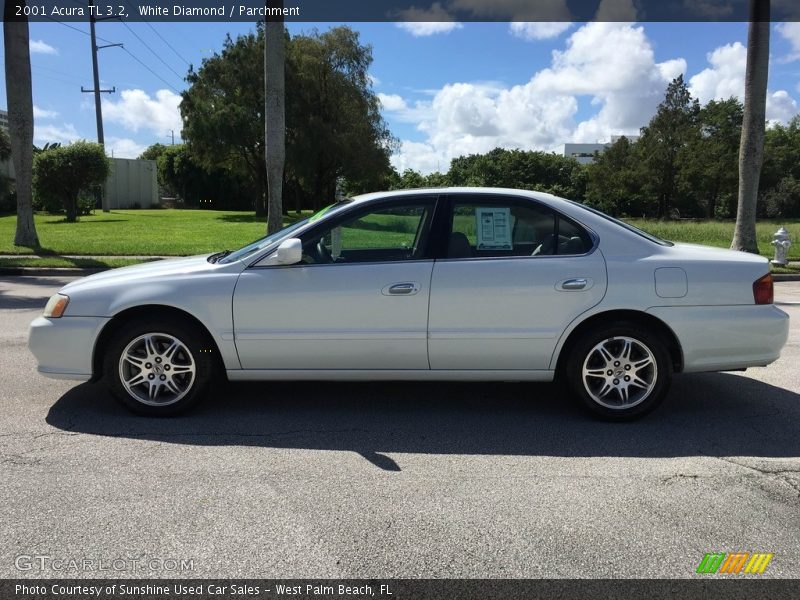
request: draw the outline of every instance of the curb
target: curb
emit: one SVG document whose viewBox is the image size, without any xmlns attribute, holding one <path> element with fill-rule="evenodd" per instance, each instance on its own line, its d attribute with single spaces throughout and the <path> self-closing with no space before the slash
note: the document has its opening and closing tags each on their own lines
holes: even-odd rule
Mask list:
<svg viewBox="0 0 800 600">
<path fill-rule="evenodd" d="M 774 282 L 787 282 L 800 281 L 800 274 L 773 274 L 772 276 Z"/>
<path fill-rule="evenodd" d="M 50 276 L 75 276 L 82 277 L 112 269 L 108 267 L 85 268 L 25 267 L 0 267 L 0 276 L 37 276 L 41 277 Z"/>
</svg>

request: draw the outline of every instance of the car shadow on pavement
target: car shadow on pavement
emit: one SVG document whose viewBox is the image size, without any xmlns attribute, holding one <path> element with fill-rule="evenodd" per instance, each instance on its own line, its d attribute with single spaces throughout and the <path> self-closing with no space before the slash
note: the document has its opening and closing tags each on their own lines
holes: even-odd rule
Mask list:
<svg viewBox="0 0 800 600">
<path fill-rule="evenodd" d="M 114 401 L 104 384 L 81 384 L 63 395 L 50 409 L 46 422 L 59 429 L 87 434 L 209 446 L 236 445 L 294 449 L 355 451 L 383 470 L 400 470 L 387 453 L 417 453 L 586 457 L 607 456 L 630 457 L 731 456 L 800 457 L 800 395 L 747 377 L 731 374 L 696 374 L 678 376 L 664 405 L 641 420 L 629 423 L 609 423 L 596 420 L 579 410 L 554 384 L 398 383 L 345 383 L 305 382 L 220 385 L 202 404 L 183 416 L 161 419 L 134 416 Z"/>
</svg>

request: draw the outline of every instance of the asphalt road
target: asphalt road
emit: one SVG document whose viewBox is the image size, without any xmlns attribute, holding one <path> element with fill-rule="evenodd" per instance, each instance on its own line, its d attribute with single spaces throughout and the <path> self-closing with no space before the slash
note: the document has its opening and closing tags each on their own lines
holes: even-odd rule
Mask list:
<svg viewBox="0 0 800 600">
<path fill-rule="evenodd" d="M 197 410 L 179 419 L 155 420 L 132 416 L 112 400 L 102 384 L 75 384 L 40 378 L 26 346 L 26 328 L 64 279 L 20 277 L 0 281 L 0 577 L 188 576 L 193 577 L 692 577 L 705 552 L 771 552 L 776 555 L 763 577 L 800 577 L 800 283 L 777 283 L 776 298 L 793 318 L 790 342 L 777 364 L 739 374 L 678 375 L 665 405 L 644 420 L 624 425 L 593 421 L 561 397 L 554 386 L 537 384 L 240 384 L 223 386 Z M 72 561 L 95 560 L 91 570 L 76 570 Z M 98 570 L 116 559 L 125 571 Z M 193 570 L 181 570 L 173 561 L 192 560 Z"/>
</svg>

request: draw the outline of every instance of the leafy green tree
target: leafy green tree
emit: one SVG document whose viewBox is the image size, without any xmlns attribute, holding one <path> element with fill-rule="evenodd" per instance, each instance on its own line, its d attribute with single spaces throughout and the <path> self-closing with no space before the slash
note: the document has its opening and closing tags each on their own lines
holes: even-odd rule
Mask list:
<svg viewBox="0 0 800 600">
<path fill-rule="evenodd" d="M 38 247 L 39 241 L 33 217 L 32 185 L 33 143 L 33 110 L 29 36 L 29 27 L 27 17 L 14 17 L 13 12 L 20 3 L 5 2 L 3 21 L 6 89 L 9 122 L 10 140 L 15 177 L 17 216 L 14 244 L 19 246 Z M 20 5 L 25 6 L 24 0 Z"/>
<path fill-rule="evenodd" d="M 233 172 L 219 167 L 208 170 L 200 165 L 194 158 L 190 148 L 185 144 L 166 146 L 156 161 L 157 167 L 158 181 L 170 195 L 181 198 L 186 205 L 229 210 L 245 210 L 252 207 L 246 199 L 252 193 L 252 189 L 247 188 L 247 182 Z"/>
<path fill-rule="evenodd" d="M 204 60 L 198 72 L 190 69 L 187 79 L 191 87 L 183 92 L 180 107 L 184 122 L 182 134 L 198 164 L 209 170 L 215 167 L 222 167 L 248 180 L 254 192 L 250 205 L 260 215 L 265 215 L 264 192 L 266 188 L 266 177 L 264 147 L 264 71 L 262 62 L 264 54 L 264 32 L 259 28 L 258 32 L 240 36 L 234 41 L 229 35 L 224 42 L 222 52 Z"/>
<path fill-rule="evenodd" d="M 584 192 L 584 181 L 577 174 L 583 167 L 574 159 L 555 154 L 536 151 L 509 150 L 500 148 L 496 148 L 486 154 L 462 156 L 452 160 L 447 176 L 452 185 L 507 187 L 542 191 L 582 201 Z"/>
<path fill-rule="evenodd" d="M 370 86 L 368 72 L 372 60 L 371 47 L 361 44 L 357 33 L 348 27 L 336 27 L 326 32 L 286 37 L 285 105 L 286 113 L 286 144 L 285 185 L 301 193 L 303 204 L 316 209 L 333 199 L 337 180 L 344 178 L 354 187 L 366 188 L 383 182 L 389 170 L 389 158 L 394 142 L 380 114 L 378 101 Z M 246 179 L 252 189 L 252 205 L 261 216 L 267 212 L 264 201 L 266 191 L 264 93 L 264 33 L 262 24 L 254 33 L 226 40 L 220 53 L 204 60 L 200 69 L 189 73 L 190 88 L 184 93 L 180 109 L 185 122 L 182 134 L 198 164 L 210 171 L 219 166 Z"/>
<path fill-rule="evenodd" d="M 308 35 L 292 37 L 287 50 L 287 169 L 310 195 L 312 208 L 319 208 L 334 197 L 337 179 L 343 178 L 360 187 L 378 186 L 389 171 L 389 157 L 396 143 L 380 113 L 380 104 L 371 87 L 368 71 L 372 61 L 372 46 L 361 44 L 357 32 L 348 27 L 340 26 L 321 33 L 315 31 Z"/>
<path fill-rule="evenodd" d="M 800 115 L 793 118 L 787 125 L 776 124 L 766 131 L 765 140 L 764 161 L 761 173 L 760 188 L 765 196 L 772 190 L 776 189 L 780 186 L 783 179 L 788 178 L 800 181 Z M 762 213 L 766 207 L 762 207 Z"/>
<path fill-rule="evenodd" d="M 37 196 L 59 199 L 63 204 L 68 222 L 76 222 L 78 215 L 78 199 L 81 194 L 93 192 L 96 188 L 104 183 L 110 173 L 110 163 L 102 146 L 95 143 L 82 141 L 41 152 L 35 158 L 33 170 L 33 186 Z"/>
<path fill-rule="evenodd" d="M 700 136 L 699 116 L 700 110 L 699 102 L 691 96 L 681 74 L 668 85 L 665 98 L 659 105 L 656 113 L 647 126 L 643 127 L 637 144 L 647 168 L 645 172 L 650 191 L 657 200 L 656 216 L 662 218 L 671 216 L 678 189 L 678 174 L 682 157 L 689 145 Z"/>
<path fill-rule="evenodd" d="M 140 154 L 138 158 L 141 160 L 152 160 L 157 161 L 160 156 L 167 150 L 167 146 L 163 144 L 159 143 L 155 143 L 147 148 L 145 151 Z"/>
<path fill-rule="evenodd" d="M 743 110 L 742 104 L 734 97 L 720 101 L 710 100 L 699 112 L 700 135 L 692 139 L 681 156 L 680 164 L 679 185 L 684 202 L 681 206 L 681 212 L 694 216 L 705 216 L 709 218 L 732 216 L 738 184 L 737 167 L 738 146 L 741 133 Z"/>
<path fill-rule="evenodd" d="M 653 216 L 657 209 L 656 204 L 643 187 L 643 173 L 644 165 L 636 144 L 623 136 L 607 148 L 605 152 L 599 154 L 585 169 L 587 181 L 586 190 L 586 203 L 614 216 L 628 216 L 632 217 Z"/>
</svg>

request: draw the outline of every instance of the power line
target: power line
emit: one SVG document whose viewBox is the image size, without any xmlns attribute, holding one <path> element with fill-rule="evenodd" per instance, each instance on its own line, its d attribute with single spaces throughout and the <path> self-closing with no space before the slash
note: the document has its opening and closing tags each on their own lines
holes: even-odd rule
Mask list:
<svg viewBox="0 0 800 600">
<path fill-rule="evenodd" d="M 150 22 L 143 18 L 140 20 L 147 25 L 153 32 L 156 36 L 160 38 L 163 43 L 181 60 L 188 66 L 191 66 L 191 63 L 182 56 L 170 43 L 170 42 L 159 33 Z M 132 14 L 136 12 L 133 6 L 126 0 L 121 0 L 131 11 Z"/>
<path fill-rule="evenodd" d="M 154 76 L 165 84 L 178 94 L 179 90 L 154 71 L 145 63 L 124 46 L 119 47 Z M 54 22 L 65 26 L 73 30 L 88 36 L 90 36 L 90 33 L 60 21 L 47 17 L 49 19 Z M 110 44 L 114 44 L 111 41 L 97 36 L 96 39 Z"/>
<path fill-rule="evenodd" d="M 180 93 L 178 89 L 176 88 L 150 68 L 147 64 L 142 61 L 126 48 L 122 45 L 121 49 L 134 59 L 154 76 L 160 80 L 177 93 Z"/>
<path fill-rule="evenodd" d="M 148 21 L 144 21 L 150 28 L 164 43 L 166 45 L 188 66 L 191 66 L 191 63 L 182 56 Z"/>
<path fill-rule="evenodd" d="M 162 57 L 151 48 L 125 21 L 120 21 L 150 52 L 168 69 L 177 77 L 181 80 L 185 79 L 164 61 Z"/>
<path fill-rule="evenodd" d="M 75 31 L 83 34 L 90 37 L 90 33 L 88 32 L 73 26 L 67 23 L 59 21 L 47 15 L 42 15 L 51 21 L 57 23 Z M 106 39 L 96 35 L 96 39 L 101 41 L 107 43 L 111 44 L 112 42 Z"/>
</svg>

